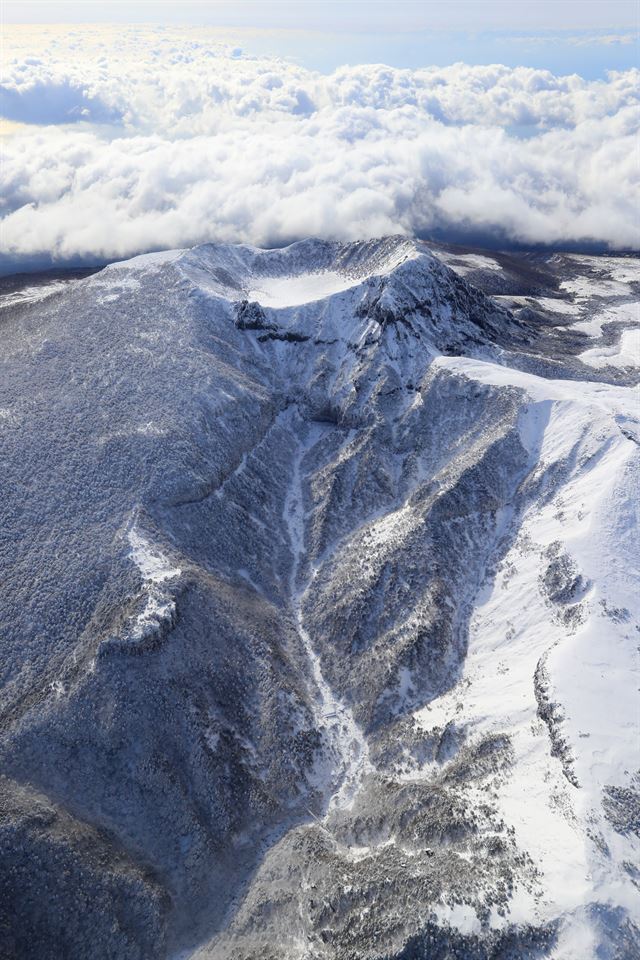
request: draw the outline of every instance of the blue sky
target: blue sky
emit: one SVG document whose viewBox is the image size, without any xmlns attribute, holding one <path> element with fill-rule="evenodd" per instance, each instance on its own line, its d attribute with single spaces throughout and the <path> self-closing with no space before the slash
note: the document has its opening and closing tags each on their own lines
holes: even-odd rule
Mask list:
<svg viewBox="0 0 640 960">
<path fill-rule="evenodd" d="M 97 2 L 70 0 L 5 0 L 3 7 L 4 22 L 58 23 L 107 22 L 186 24 L 218 27 L 232 34 L 240 46 L 257 55 L 278 55 L 293 59 L 308 68 L 328 72 L 343 64 L 384 63 L 397 67 L 444 66 L 451 63 L 523 65 L 548 69 L 557 74 L 577 73 L 588 79 L 604 76 L 606 70 L 622 70 L 638 65 L 638 38 L 640 4 L 635 0 L 541 0 L 529 3 L 506 0 L 379 0 L 309 0 L 305 2 L 238 0 L 167 2 L 160 0 L 113 0 Z"/>
</svg>

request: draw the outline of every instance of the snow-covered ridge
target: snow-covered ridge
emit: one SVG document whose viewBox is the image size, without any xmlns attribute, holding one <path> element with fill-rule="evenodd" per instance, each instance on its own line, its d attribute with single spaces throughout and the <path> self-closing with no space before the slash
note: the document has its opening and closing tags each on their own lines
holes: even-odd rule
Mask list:
<svg viewBox="0 0 640 960">
<path fill-rule="evenodd" d="M 253 259 L 251 266 L 253 281 L 246 293 L 248 301 L 256 301 L 264 307 L 283 308 L 317 301 L 352 288 L 370 278 L 388 276 L 408 261 L 417 260 L 421 255 L 416 245 L 400 237 L 371 243 L 367 245 L 357 244 L 350 247 L 315 241 L 294 244 L 284 252 L 273 253 L 264 251 Z M 318 268 L 324 263 L 328 265 L 323 269 Z"/>
<path fill-rule="evenodd" d="M 382 335 L 387 323 L 402 325 L 406 335 L 423 340 L 425 349 L 448 349 L 468 342 L 499 345 L 518 333 L 518 326 L 508 312 L 468 285 L 433 254 L 425 244 L 399 236 L 345 244 L 314 239 L 300 241 L 282 249 L 264 250 L 245 245 L 207 244 L 189 250 L 145 255 L 124 263 L 113 264 L 93 281 L 100 288 L 134 290 L 154 276 L 175 276 L 176 282 L 185 284 L 185 292 L 202 300 L 204 313 L 218 310 L 220 302 L 230 308 L 239 329 L 253 329 L 262 338 L 342 342 L 341 356 L 347 356 L 346 346 L 386 340 Z M 108 291 L 99 296 L 113 297 Z"/>
<path fill-rule="evenodd" d="M 368 276 L 388 273 L 405 261 L 420 256 L 419 245 L 414 241 L 401 235 L 348 244 L 314 239 L 298 241 L 284 248 L 266 249 L 240 244 L 208 243 L 192 248 L 162 251 L 139 255 L 128 260 L 113 262 L 105 269 L 110 272 L 123 270 L 137 272 L 157 271 L 171 263 L 187 269 L 200 267 L 204 271 L 211 270 L 216 278 L 225 277 L 231 290 L 243 284 L 248 277 L 291 278 L 309 273 L 314 274 L 333 270 L 353 279 L 363 279 Z"/>
<path fill-rule="evenodd" d="M 422 255 L 418 245 L 409 239 L 399 236 L 349 244 L 311 239 L 296 242 L 287 247 L 276 249 L 263 249 L 250 246 L 218 243 L 204 244 L 192 249 L 171 250 L 139 255 L 131 259 L 112 263 L 105 269 L 109 273 L 126 271 L 136 273 L 156 272 L 171 264 L 188 273 L 200 271 L 203 278 L 208 272 L 212 283 L 219 282 L 221 291 L 227 290 L 232 293 L 239 289 L 249 293 L 251 282 L 295 280 L 299 277 L 328 275 L 342 278 L 341 282 L 358 282 L 370 276 L 387 274 L 406 261 Z M 328 290 L 322 296 L 330 294 L 332 286 L 340 281 L 328 281 Z"/>
</svg>

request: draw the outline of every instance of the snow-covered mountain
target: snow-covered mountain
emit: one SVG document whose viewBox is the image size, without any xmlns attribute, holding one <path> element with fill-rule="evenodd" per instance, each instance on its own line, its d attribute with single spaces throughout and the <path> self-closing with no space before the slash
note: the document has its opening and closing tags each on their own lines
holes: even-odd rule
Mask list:
<svg viewBox="0 0 640 960">
<path fill-rule="evenodd" d="M 0 383 L 2 632 L 0 714 L 0 954 L 9 958 L 281 960 L 383 960 L 548 957 L 558 960 L 632 960 L 640 955 L 637 469 L 638 463 L 638 262 L 629 258 L 521 257 L 433 248 L 398 237 L 346 245 L 308 240 L 277 251 L 218 245 L 139 257 L 79 280 L 0 303 L 3 351 Z"/>
</svg>

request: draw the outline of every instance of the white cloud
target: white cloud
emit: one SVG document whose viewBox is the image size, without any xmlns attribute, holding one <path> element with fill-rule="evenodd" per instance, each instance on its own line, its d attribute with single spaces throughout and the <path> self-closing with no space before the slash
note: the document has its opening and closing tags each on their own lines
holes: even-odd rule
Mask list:
<svg viewBox="0 0 640 960">
<path fill-rule="evenodd" d="M 151 248 L 179 246 L 215 239 L 275 244 L 306 235 L 352 238 L 390 232 L 473 231 L 529 243 L 601 242 L 616 248 L 639 245 L 637 135 L 639 70 L 610 75 L 607 81 L 588 82 L 577 76 L 557 77 L 547 71 L 499 66 L 399 70 L 377 65 L 342 68 L 325 77 L 284 61 L 248 57 L 211 41 L 204 31 L 78 27 L 71 32 L 53 28 L 12 34 L 13 50 L 5 57 L 4 112 L 17 126 L 4 143 L 2 173 L 3 220 L 0 239 L 4 257 L 114 258 Z M 514 136 L 514 127 L 532 134 L 529 138 Z"/>
</svg>

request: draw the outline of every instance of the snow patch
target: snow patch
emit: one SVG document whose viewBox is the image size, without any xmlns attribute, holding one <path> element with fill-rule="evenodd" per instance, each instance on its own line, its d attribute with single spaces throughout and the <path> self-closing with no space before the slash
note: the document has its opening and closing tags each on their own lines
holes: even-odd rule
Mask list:
<svg viewBox="0 0 640 960">
<path fill-rule="evenodd" d="M 295 276 L 254 278 L 253 281 L 256 285 L 247 292 L 247 299 L 258 302 L 265 307 L 280 308 L 300 305 L 316 301 L 348 289 L 358 284 L 356 280 L 334 271 L 323 271 L 315 273 L 308 273 Z"/>
<path fill-rule="evenodd" d="M 152 546 L 148 540 L 133 528 L 128 532 L 128 538 L 131 548 L 129 555 L 138 568 L 145 582 L 146 600 L 144 608 L 136 617 L 131 629 L 131 639 L 138 641 L 160 629 L 161 625 L 172 622 L 176 609 L 174 600 L 161 585 L 177 578 L 182 572 L 180 568 L 174 566 L 159 548 Z"/>
<path fill-rule="evenodd" d="M 475 254 L 460 254 L 441 251 L 437 249 L 433 251 L 438 258 L 458 274 L 464 277 L 468 274 L 480 270 L 501 271 L 503 267 L 494 259 L 486 256 Z"/>
<path fill-rule="evenodd" d="M 292 606 L 299 635 L 309 660 L 317 694 L 315 717 L 318 728 L 324 731 L 329 748 L 317 762 L 311 779 L 313 784 L 328 801 L 327 812 L 350 807 L 363 779 L 373 768 L 369 758 L 368 743 L 348 706 L 334 694 L 323 673 L 319 656 L 314 649 L 312 640 L 304 624 L 303 599 L 313 580 L 313 575 L 303 587 L 298 584 L 301 561 L 304 554 L 305 524 L 303 481 L 301 463 L 308 448 L 301 444 L 294 457 L 292 479 L 284 505 L 283 516 L 288 531 L 292 560 L 289 586 Z"/>
<path fill-rule="evenodd" d="M 155 547 L 133 527 L 127 535 L 131 548 L 130 556 L 139 569 L 144 579 L 149 582 L 157 584 L 178 577 L 182 572 L 180 568 L 174 567 L 158 547 Z"/>
<path fill-rule="evenodd" d="M 186 250 L 185 249 L 173 249 L 143 254 L 131 258 L 123 261 L 115 261 L 109 264 L 104 271 L 120 270 L 139 271 L 155 270 L 170 262 L 177 260 Z"/>
<path fill-rule="evenodd" d="M 595 367 L 613 366 L 619 368 L 640 367 L 640 328 L 624 329 L 618 342 L 610 345 L 597 346 L 586 351 L 579 355 L 579 359 L 590 366 Z"/>
<path fill-rule="evenodd" d="M 56 281 L 50 283 L 38 285 L 28 286 L 16 291 L 0 296 L 0 311 L 14 306 L 38 302 L 43 300 L 65 289 L 71 281 Z"/>
</svg>

